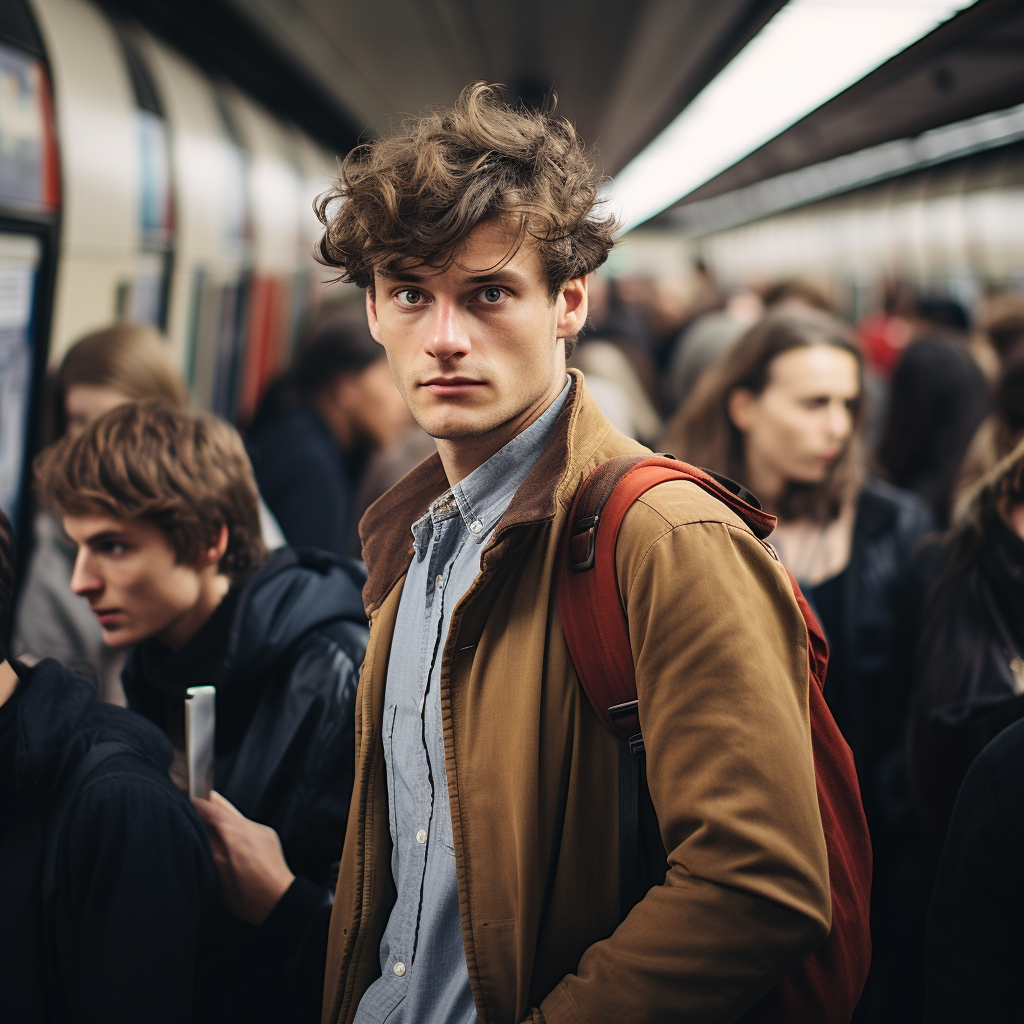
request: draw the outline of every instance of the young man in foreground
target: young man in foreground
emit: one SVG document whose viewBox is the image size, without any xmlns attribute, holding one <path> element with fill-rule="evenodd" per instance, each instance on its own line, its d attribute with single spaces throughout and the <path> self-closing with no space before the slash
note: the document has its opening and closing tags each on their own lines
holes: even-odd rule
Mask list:
<svg viewBox="0 0 1024 1024">
<path fill-rule="evenodd" d="M 215 902 L 215 872 L 201 822 L 167 776 L 172 747 L 156 727 L 138 715 L 97 700 L 95 687 L 49 658 L 30 668 L 7 660 L 4 646 L 14 589 L 13 537 L 7 516 L 0 509 L 0 1004 L 4 1021 L 61 1024 L 70 1021 L 134 1024 L 139 1021 L 181 1024 L 192 1019 L 196 969 L 202 926 Z"/>
<path fill-rule="evenodd" d="M 587 319 L 587 276 L 608 256 L 614 224 L 594 216 L 596 180 L 572 126 L 549 115 L 510 109 L 478 84 L 450 111 L 428 115 L 349 155 L 336 190 L 321 199 L 322 259 L 367 291 L 367 318 L 416 421 L 437 440 L 438 452 L 372 506 L 360 525 L 370 576 L 364 594 L 372 629 L 358 696 L 355 788 L 331 923 L 323 1021 L 365 1024 L 452 1022 L 734 1020 L 812 951 L 829 933 L 831 900 L 809 732 L 807 633 L 784 572 L 735 514 L 690 483 L 666 483 L 652 490 L 628 512 L 618 542 L 617 565 L 634 651 L 650 791 L 667 855 L 667 871 L 620 924 L 618 910 L 617 742 L 589 706 L 565 648 L 554 586 L 559 545 L 573 493 L 596 463 L 644 449 L 613 431 L 577 374 L 566 375 L 566 350 Z"/>
<path fill-rule="evenodd" d="M 111 647 L 132 647 L 122 677 L 129 704 L 161 728 L 176 748 L 172 776 L 184 788 L 184 709 L 186 688 L 207 683 L 217 686 L 213 801 L 195 801 L 209 832 L 226 911 L 217 914 L 207 939 L 197 1010 L 203 1021 L 306 1021 L 317 1017 L 330 902 L 351 794 L 354 693 L 367 633 L 358 592 L 363 575 L 356 565 L 315 550 L 283 548 L 268 556 L 261 540 L 256 487 L 241 439 L 235 429 L 214 417 L 147 402 L 122 405 L 94 421 L 78 437 L 47 450 L 37 462 L 37 484 L 42 502 L 62 517 L 64 529 L 79 547 L 70 588 L 88 601 Z"/>
</svg>

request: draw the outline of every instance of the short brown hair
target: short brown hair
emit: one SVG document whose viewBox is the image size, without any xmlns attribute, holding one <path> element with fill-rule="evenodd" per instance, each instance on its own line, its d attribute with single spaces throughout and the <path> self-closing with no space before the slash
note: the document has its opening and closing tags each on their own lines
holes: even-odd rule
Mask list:
<svg viewBox="0 0 1024 1024">
<path fill-rule="evenodd" d="M 372 290 L 375 269 L 391 274 L 420 265 L 447 269 L 459 248 L 480 223 L 495 219 L 508 222 L 518 234 L 505 259 L 510 259 L 529 236 L 535 241 L 552 296 L 567 282 L 596 270 L 606 260 L 617 224 L 614 216 L 594 217 L 600 177 L 573 125 L 554 115 L 554 96 L 541 111 L 505 104 L 499 87 L 477 82 L 466 87 L 453 108 L 428 112 L 405 122 L 388 135 L 353 149 L 343 160 L 338 181 L 314 205 L 326 230 L 316 253 L 321 263 L 341 270 L 341 279 Z"/>
<path fill-rule="evenodd" d="M 91 422 L 77 439 L 64 439 L 39 454 L 34 465 L 37 495 L 41 503 L 59 515 L 89 515 L 99 510 L 119 519 L 144 519 L 161 528 L 181 563 L 196 563 L 203 549 L 213 543 L 222 525 L 229 529 L 228 546 L 218 569 L 233 580 L 242 580 L 266 555 L 259 521 L 258 494 L 247 454 L 237 430 L 213 415 L 175 408 L 156 401 L 123 404 Z"/>
<path fill-rule="evenodd" d="M 728 413 L 729 395 L 741 387 L 759 396 L 768 384 L 771 363 L 789 349 L 822 345 L 835 346 L 853 355 L 861 369 L 861 355 L 851 330 L 835 317 L 810 309 L 788 309 L 770 313 L 752 327 L 718 363 L 704 373 L 693 394 L 667 426 L 661 447 L 676 456 L 749 485 L 743 436 Z M 823 523 L 838 516 L 844 503 L 854 497 L 863 483 L 864 457 L 860 431 L 863 408 L 863 382 L 861 373 L 861 388 L 853 408 L 854 431 L 841 455 L 835 460 L 825 481 L 819 484 L 789 482 L 776 511 L 784 519 L 810 518 Z"/>
</svg>

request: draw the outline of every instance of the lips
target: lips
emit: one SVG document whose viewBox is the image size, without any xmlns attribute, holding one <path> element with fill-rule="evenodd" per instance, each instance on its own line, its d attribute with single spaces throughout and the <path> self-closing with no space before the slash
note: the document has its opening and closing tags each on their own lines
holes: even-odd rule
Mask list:
<svg viewBox="0 0 1024 1024">
<path fill-rule="evenodd" d="M 115 623 L 121 612 L 119 609 L 94 609 L 93 612 L 101 628 L 111 628 Z"/>
<path fill-rule="evenodd" d="M 468 394 L 484 386 L 484 382 L 465 377 L 453 376 L 451 377 L 435 377 L 424 382 L 421 386 L 433 394 L 444 397 L 449 397 Z"/>
</svg>

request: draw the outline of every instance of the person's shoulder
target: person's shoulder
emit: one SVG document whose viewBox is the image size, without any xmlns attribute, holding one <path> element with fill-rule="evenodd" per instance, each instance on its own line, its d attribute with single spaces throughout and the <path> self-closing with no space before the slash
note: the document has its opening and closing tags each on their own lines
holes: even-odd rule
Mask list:
<svg viewBox="0 0 1024 1024">
<path fill-rule="evenodd" d="M 643 494 L 636 503 L 641 512 L 631 517 L 638 526 L 645 521 L 649 529 L 668 529 L 699 524 L 717 524 L 751 533 L 749 527 L 740 516 L 722 501 L 695 482 L 681 479 L 668 481 L 657 485 Z"/>
<path fill-rule="evenodd" d="M 902 532 L 922 536 L 934 527 L 930 505 L 916 493 L 875 477 L 870 477 L 865 483 L 861 495 L 861 507 L 888 516 Z"/>
</svg>

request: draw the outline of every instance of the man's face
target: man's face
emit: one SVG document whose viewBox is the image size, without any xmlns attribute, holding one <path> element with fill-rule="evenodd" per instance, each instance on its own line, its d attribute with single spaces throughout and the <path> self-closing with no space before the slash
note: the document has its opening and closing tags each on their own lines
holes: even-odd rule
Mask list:
<svg viewBox="0 0 1024 1024">
<path fill-rule="evenodd" d="M 71 583 L 72 592 L 86 598 L 102 629 L 104 641 L 111 648 L 125 648 L 155 635 L 176 648 L 191 635 L 204 592 L 203 569 L 178 562 L 173 548 L 164 533 L 155 525 L 145 520 L 121 519 L 98 513 L 94 515 L 64 517 L 63 524 L 68 536 L 79 545 Z"/>
<path fill-rule="evenodd" d="M 454 442 L 491 437 L 494 451 L 536 418 L 558 394 L 565 382 L 564 338 L 577 334 L 586 319 L 586 278 L 570 281 L 553 300 L 537 251 L 528 241 L 509 262 L 500 265 L 514 241 L 499 222 L 485 222 L 475 229 L 457 255 L 455 263 L 441 274 L 425 266 L 390 276 L 376 272 L 374 295 L 367 294 L 368 319 L 372 335 L 385 349 L 394 379 L 415 420 L 432 437 Z"/>
</svg>

